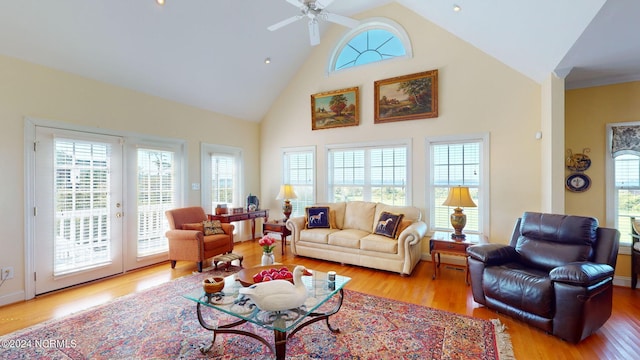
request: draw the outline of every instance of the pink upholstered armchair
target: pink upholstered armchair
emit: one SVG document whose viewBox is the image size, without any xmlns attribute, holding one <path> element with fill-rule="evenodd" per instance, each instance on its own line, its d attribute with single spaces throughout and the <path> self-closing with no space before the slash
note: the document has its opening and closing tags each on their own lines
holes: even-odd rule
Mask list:
<svg viewBox="0 0 640 360">
<path fill-rule="evenodd" d="M 169 260 L 171 260 L 171 267 L 174 268 L 177 260 L 194 261 L 198 263 L 198 271 L 202 273 L 203 261 L 214 256 L 227 253 L 232 252 L 234 243 L 233 240 L 233 232 L 234 226 L 230 224 L 220 224 L 224 233 L 209 235 L 205 235 L 204 230 L 203 221 L 207 220 L 207 215 L 202 207 L 189 207 L 170 210 L 165 212 L 170 228 L 166 233 L 169 243 Z"/>
</svg>

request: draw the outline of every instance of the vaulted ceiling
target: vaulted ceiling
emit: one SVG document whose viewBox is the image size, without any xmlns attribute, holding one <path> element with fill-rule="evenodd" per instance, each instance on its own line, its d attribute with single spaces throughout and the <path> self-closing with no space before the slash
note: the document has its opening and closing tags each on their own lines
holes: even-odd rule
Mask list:
<svg viewBox="0 0 640 360">
<path fill-rule="evenodd" d="M 260 121 L 279 93 L 283 90 L 312 51 L 309 41 L 307 25 L 304 19 L 272 32 L 267 27 L 300 12 L 285 0 L 167 0 L 163 7 L 152 0 L 2 0 L 0 4 L 0 54 L 8 56 L 249 121 Z M 535 81 L 541 82 L 552 73 L 566 78 L 566 88 L 592 86 L 640 79 L 640 0 L 395 0 L 400 4 L 452 33 Z M 329 12 L 356 18 L 363 12 L 395 1 L 389 0 L 334 0 L 327 8 Z M 321 23 L 321 34 L 328 27 L 337 25 Z M 454 12 L 453 5 L 459 5 L 462 11 Z M 263 63 L 266 57 L 273 59 L 269 65 Z M 251 99 L 251 106 L 246 106 L 246 99 Z"/>
</svg>

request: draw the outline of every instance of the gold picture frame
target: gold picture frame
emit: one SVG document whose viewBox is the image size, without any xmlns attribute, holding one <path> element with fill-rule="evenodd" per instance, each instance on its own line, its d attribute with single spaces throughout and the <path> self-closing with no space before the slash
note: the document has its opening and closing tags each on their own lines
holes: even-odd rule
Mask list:
<svg viewBox="0 0 640 360">
<path fill-rule="evenodd" d="M 311 95 L 311 108 L 312 130 L 316 130 L 359 125 L 360 120 L 359 105 L 359 87 L 352 87 L 343 89 L 314 94 Z"/>
<path fill-rule="evenodd" d="M 374 123 L 376 124 L 407 120 L 431 118 L 438 117 L 438 69 L 381 80 L 375 81 L 374 86 Z"/>
</svg>

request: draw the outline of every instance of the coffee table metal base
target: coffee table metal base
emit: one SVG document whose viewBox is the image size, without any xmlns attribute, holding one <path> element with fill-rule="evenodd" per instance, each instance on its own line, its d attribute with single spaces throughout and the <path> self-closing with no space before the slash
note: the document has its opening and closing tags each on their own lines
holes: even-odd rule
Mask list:
<svg viewBox="0 0 640 360">
<path fill-rule="evenodd" d="M 343 302 L 344 296 L 343 288 L 338 291 L 338 300 L 336 306 L 332 309 L 324 313 L 314 312 L 307 315 L 308 319 L 295 327 L 288 335 L 286 331 L 274 330 L 274 346 L 269 341 L 258 335 L 244 330 L 232 329 L 247 322 L 243 319 L 227 324 L 215 326 L 208 324 L 204 319 L 201 312 L 202 303 L 197 302 L 197 314 L 199 322 L 202 327 L 213 332 L 213 337 L 210 344 L 202 346 L 200 350 L 204 355 L 213 347 L 217 334 L 234 334 L 246 336 L 256 339 L 264 344 L 276 355 L 276 359 L 285 359 L 286 351 L 286 346 L 287 340 L 300 330 L 309 325 L 319 321 L 325 320 L 329 330 L 334 333 L 339 333 L 340 330 L 331 326 L 329 322 L 329 317 L 333 315 L 339 311 Z"/>
</svg>

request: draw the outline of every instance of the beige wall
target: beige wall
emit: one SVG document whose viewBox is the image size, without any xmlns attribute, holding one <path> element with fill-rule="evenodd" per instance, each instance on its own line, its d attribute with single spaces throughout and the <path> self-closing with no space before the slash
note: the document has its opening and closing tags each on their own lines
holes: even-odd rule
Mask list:
<svg viewBox="0 0 640 360">
<path fill-rule="evenodd" d="M 614 219 L 606 219 L 605 158 L 607 154 L 606 123 L 640 121 L 640 81 L 619 84 L 566 91 L 565 99 L 566 113 L 565 117 L 566 129 L 566 149 L 571 149 L 573 153 L 580 153 L 586 148 L 592 149 L 588 155 L 592 162 L 591 167 L 584 172 L 592 179 L 591 189 L 582 193 L 574 193 L 567 191 L 565 195 L 566 212 L 571 214 L 595 216 L 603 224 L 614 224 Z M 631 273 L 630 266 L 630 255 L 619 255 L 616 271 L 616 276 L 629 277 Z"/>
<path fill-rule="evenodd" d="M 425 137 L 490 132 L 490 159 L 491 242 L 507 243 L 515 221 L 525 210 L 539 211 L 541 207 L 541 142 L 535 139 L 535 133 L 541 129 L 541 86 L 423 18 L 395 3 L 364 14 L 360 18 L 384 16 L 401 23 L 411 37 L 414 59 L 396 60 L 354 68 L 326 76 L 326 67 L 333 46 L 346 30 L 340 27 L 332 27 L 322 38 L 321 44 L 315 47 L 307 61 L 280 96 L 262 123 L 261 142 L 262 191 L 264 204 L 271 209 L 280 209 L 280 203 L 275 199 L 281 180 L 281 147 L 313 145 L 317 146 L 317 200 L 322 201 L 326 199 L 325 181 L 326 177 L 326 145 L 393 139 L 411 139 L 413 146 L 412 181 L 412 205 L 426 209 L 425 178 Z M 439 69 L 439 118 L 425 119 L 382 124 L 373 124 L 373 83 L 377 80 L 434 69 Z M 360 86 L 361 119 L 360 126 L 311 131 L 310 94 L 345 88 Z"/>
<path fill-rule="evenodd" d="M 2 126 L 0 133 L 0 170 L 2 174 L 0 227 L 3 231 L 0 240 L 0 266 L 14 266 L 16 279 L 6 281 L 0 289 L 0 302 L 24 291 L 25 227 L 24 160 L 24 117 L 31 117 L 90 127 L 181 139 L 186 141 L 188 153 L 188 173 L 184 189 L 187 205 L 200 205 L 200 191 L 190 191 L 191 182 L 200 182 L 200 142 L 242 147 L 246 166 L 246 192 L 259 193 L 259 125 L 154 97 L 17 60 L 0 56 L 0 122 Z"/>
</svg>

